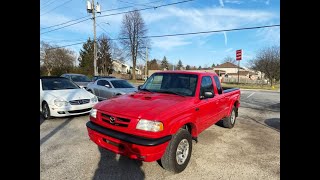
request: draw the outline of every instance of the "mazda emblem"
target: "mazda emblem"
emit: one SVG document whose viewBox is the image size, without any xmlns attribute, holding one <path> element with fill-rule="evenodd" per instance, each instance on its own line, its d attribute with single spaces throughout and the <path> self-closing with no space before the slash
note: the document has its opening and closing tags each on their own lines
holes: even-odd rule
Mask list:
<svg viewBox="0 0 320 180">
<path fill-rule="evenodd" d="M 111 116 L 109 119 L 110 119 L 110 123 L 113 124 L 114 124 L 115 120 L 115 118 Z"/>
</svg>

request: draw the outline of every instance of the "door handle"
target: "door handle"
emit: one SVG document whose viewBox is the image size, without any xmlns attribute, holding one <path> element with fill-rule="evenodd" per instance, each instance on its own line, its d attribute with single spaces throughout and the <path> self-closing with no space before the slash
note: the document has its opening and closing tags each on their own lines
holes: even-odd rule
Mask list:
<svg viewBox="0 0 320 180">
<path fill-rule="evenodd" d="M 195 111 L 199 111 L 199 108 L 197 107 L 196 106 Z"/>
</svg>

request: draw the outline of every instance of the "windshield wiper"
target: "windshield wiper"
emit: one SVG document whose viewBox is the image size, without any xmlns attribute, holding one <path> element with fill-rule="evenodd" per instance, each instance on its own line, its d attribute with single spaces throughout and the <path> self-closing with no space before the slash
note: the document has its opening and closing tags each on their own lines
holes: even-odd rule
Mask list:
<svg viewBox="0 0 320 180">
<path fill-rule="evenodd" d="M 138 90 L 140 90 L 149 92 L 153 93 L 154 92 L 145 88 L 141 89 Z"/>
<path fill-rule="evenodd" d="M 163 93 L 174 94 L 180 96 L 185 97 L 185 95 L 175 92 L 166 90 L 161 90 L 163 91 L 158 91 L 156 92 Z"/>
</svg>

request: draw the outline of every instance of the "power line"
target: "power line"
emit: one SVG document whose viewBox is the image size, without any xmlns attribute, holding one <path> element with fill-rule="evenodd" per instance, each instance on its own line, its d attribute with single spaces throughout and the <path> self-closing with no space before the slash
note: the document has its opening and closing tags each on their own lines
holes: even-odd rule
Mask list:
<svg viewBox="0 0 320 180">
<path fill-rule="evenodd" d="M 51 0 L 47 0 L 47 1 L 42 3 L 42 7 L 43 6 L 49 3 L 49 2 L 53 2 Z M 56 0 L 52 0 L 54 1 Z"/>
<path fill-rule="evenodd" d="M 48 3 L 41 8 L 39 9 L 42 10 L 47 7 L 54 3 L 54 2 L 58 2 L 55 0 L 51 1 L 50 3 Z"/>
<path fill-rule="evenodd" d="M 123 2 L 124 3 L 136 5 L 140 6 L 151 7 L 155 7 L 153 6 L 145 5 L 148 4 L 159 2 L 163 0 L 153 1 L 155 2 L 150 2 L 145 4 L 141 4 L 129 2 L 121 0 L 117 0 L 120 2 Z"/>
<path fill-rule="evenodd" d="M 280 27 L 280 24 L 277 24 L 273 25 L 257 26 L 253 27 L 237 28 L 230 29 L 218 30 L 204 31 L 196 32 L 184 33 L 172 34 L 158 35 L 144 36 L 140 38 L 157 38 L 164 37 L 181 36 L 188 35 L 203 34 L 212 33 L 223 32 L 234 31 L 245 30 L 256 29 L 267 28 L 276 27 Z M 87 41 L 83 41 L 83 42 L 66 45 L 58 47 L 52 48 L 50 49 L 53 49 L 65 47 L 76 45 L 86 42 Z M 117 40 L 130 39 L 128 38 L 117 38 L 113 39 L 108 39 L 111 40 Z"/>
<path fill-rule="evenodd" d="M 60 26 L 71 22 L 86 18 L 90 16 L 91 15 L 87 15 L 76 19 L 67 21 L 62 23 L 50 26 L 42 28 L 39 29 L 46 29 L 51 28 L 56 26 Z M 112 9 L 110 9 L 102 11 L 100 12 L 104 12 L 111 11 L 124 9 L 132 7 L 135 7 L 133 6 L 126 6 L 128 7 L 123 7 Z"/>
<path fill-rule="evenodd" d="M 184 0 L 186 1 L 181 1 L 173 3 L 170 3 L 162 5 L 151 7 L 140 9 L 134 10 L 123 12 L 111 14 L 97 16 L 97 18 L 99 17 L 103 17 L 116 15 L 128 13 L 138 11 L 142 11 L 152 9 L 157 9 L 157 8 L 169 6 L 179 4 L 189 2 L 194 1 L 196 0 Z"/>
<path fill-rule="evenodd" d="M 129 12 L 142 11 L 150 9 L 155 9 L 161 7 L 169 6 L 183 3 L 194 1 L 195 0 L 184 0 L 186 1 L 181 1 L 173 3 L 166 4 L 153 7 L 146 8 L 134 10 L 122 12 L 110 14 L 104 15 L 96 16 L 96 18 L 110 16 L 122 14 L 129 13 Z M 82 20 L 75 23 L 70 24 L 63 26 L 59 28 L 54 29 L 41 33 L 39 33 L 41 34 L 39 35 L 44 34 L 54 31 L 70 26 L 83 22 L 92 18 L 89 18 Z"/>
<path fill-rule="evenodd" d="M 39 34 L 42 35 L 40 34 L 45 34 L 50 32 L 58 30 L 63 28 L 77 24 L 88 20 L 92 18 L 89 18 L 82 20 L 74 23 L 63 26 L 55 29 L 53 29 Z"/>
<path fill-rule="evenodd" d="M 67 1 L 58 6 L 57 6 L 54 8 L 40 15 L 41 16 L 53 11 L 54 10 L 72 1 L 73 0 L 68 0 L 70 1 Z"/>
<path fill-rule="evenodd" d="M 100 26 L 100 24 L 97 24 L 97 26 L 103 30 L 107 35 L 109 34 L 105 29 Z M 111 37 L 111 36 L 110 35 L 110 37 Z"/>
<path fill-rule="evenodd" d="M 57 26 L 63 25 L 68 23 L 82 19 L 90 16 L 91 15 L 87 15 L 76 19 L 67 21 L 62 23 L 50 26 L 41 28 L 39 29 L 46 29 L 51 28 Z M 102 12 L 113 11 L 118 10 L 125 9 L 133 7 L 136 7 L 134 6 L 126 6 L 124 7 L 109 9 L 102 11 L 101 10 L 101 14 Z M 145 3 L 147 4 L 159 2 L 160 1 L 152 1 L 154 2 Z"/>
</svg>

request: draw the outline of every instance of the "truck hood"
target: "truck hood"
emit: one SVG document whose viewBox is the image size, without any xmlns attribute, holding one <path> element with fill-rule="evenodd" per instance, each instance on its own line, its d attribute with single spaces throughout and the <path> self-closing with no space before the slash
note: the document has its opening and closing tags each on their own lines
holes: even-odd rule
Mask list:
<svg viewBox="0 0 320 180">
<path fill-rule="evenodd" d="M 45 92 L 51 95 L 55 97 L 55 98 L 59 98 L 64 100 L 66 101 L 82 99 L 89 99 L 94 97 L 94 95 L 83 89 L 68 89 L 64 90 L 49 90 Z"/>
<path fill-rule="evenodd" d="M 141 118 L 152 119 L 157 118 L 161 114 L 170 110 L 171 113 L 175 109 L 179 109 L 184 105 L 186 101 L 190 101 L 193 97 L 184 97 L 170 94 L 142 92 L 131 93 L 131 94 L 123 95 L 106 100 L 96 104 L 94 108 L 98 109 L 98 110 L 116 114 L 128 117 L 137 118 Z"/>
</svg>

